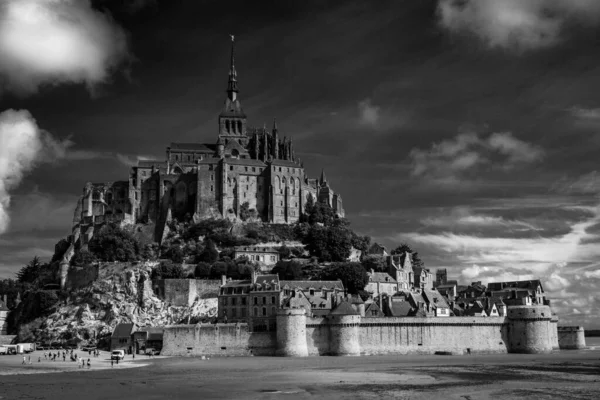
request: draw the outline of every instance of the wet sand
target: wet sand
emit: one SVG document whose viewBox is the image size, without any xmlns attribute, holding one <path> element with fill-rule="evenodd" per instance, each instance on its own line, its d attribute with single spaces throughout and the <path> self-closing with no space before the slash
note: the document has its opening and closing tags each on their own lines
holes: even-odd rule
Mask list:
<svg viewBox="0 0 600 400">
<path fill-rule="evenodd" d="M 112 368 L 105 352 L 104 359 L 92 359 L 92 369 L 83 371 L 71 366 L 64 366 L 65 372 L 56 373 L 48 366 L 34 364 L 29 366 L 12 365 L 8 357 L 0 356 L 0 399 L 28 398 L 45 399 L 123 399 L 280 399 L 453 399 L 468 400 L 491 399 L 600 399 L 600 351 L 564 351 L 546 355 L 396 356 L 280 358 L 269 357 L 219 358 L 204 360 L 197 358 L 156 358 L 138 357 L 134 362 L 129 355 L 126 361 Z M 23 357 L 11 356 L 17 365 Z M 14 375 L 15 372 L 29 372 L 29 375 Z M 48 373 L 32 375 L 36 371 Z M 1 374 L 10 371 L 11 375 Z"/>
</svg>

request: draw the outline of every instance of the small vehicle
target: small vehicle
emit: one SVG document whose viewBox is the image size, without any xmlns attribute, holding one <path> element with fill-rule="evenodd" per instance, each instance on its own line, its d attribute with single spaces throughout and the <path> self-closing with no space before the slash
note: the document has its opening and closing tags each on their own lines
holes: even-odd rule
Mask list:
<svg viewBox="0 0 600 400">
<path fill-rule="evenodd" d="M 8 348 L 5 346 L 0 346 L 0 355 L 7 355 L 8 353 Z"/>
<path fill-rule="evenodd" d="M 123 350 L 113 350 L 111 353 L 111 360 L 123 360 L 125 357 L 125 351 Z"/>
<path fill-rule="evenodd" d="M 35 343 L 20 343 L 22 344 L 18 344 L 18 346 L 22 346 L 22 348 L 21 352 L 26 353 L 30 353 L 36 350 L 36 346 Z"/>
<path fill-rule="evenodd" d="M 80 349 L 83 351 L 94 351 L 98 348 L 96 346 L 92 345 L 87 345 L 89 346 L 84 346 Z"/>
</svg>

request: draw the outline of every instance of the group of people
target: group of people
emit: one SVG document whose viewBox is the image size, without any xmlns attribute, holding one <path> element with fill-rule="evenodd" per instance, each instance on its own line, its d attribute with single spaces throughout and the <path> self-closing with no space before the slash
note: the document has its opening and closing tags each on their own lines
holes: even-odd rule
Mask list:
<svg viewBox="0 0 600 400">
<path fill-rule="evenodd" d="M 44 359 L 53 360 L 51 361 L 56 361 L 56 358 L 59 358 L 59 361 L 61 356 L 61 351 L 57 351 L 56 353 L 52 352 L 48 352 L 44 351 Z M 73 361 L 73 351 L 72 349 L 70 350 L 62 350 L 62 355 L 63 361 L 66 361 L 66 357 L 68 353 Z M 39 357 L 39 362 L 41 361 L 41 357 Z"/>
</svg>

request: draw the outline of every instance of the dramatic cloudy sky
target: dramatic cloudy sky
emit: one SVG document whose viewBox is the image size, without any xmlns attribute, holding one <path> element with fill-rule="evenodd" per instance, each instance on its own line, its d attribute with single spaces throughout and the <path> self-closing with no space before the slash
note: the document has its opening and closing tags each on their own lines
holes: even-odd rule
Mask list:
<svg viewBox="0 0 600 400">
<path fill-rule="evenodd" d="M 523 0 L 285 1 L 235 1 L 165 0 L 0 0 L 0 276 L 10 276 L 35 254 L 48 259 L 57 240 L 69 233 L 75 201 L 85 182 L 126 179 L 129 165 L 140 157 L 163 157 L 169 141 L 210 142 L 216 141 L 217 116 L 225 96 L 230 32 L 238 37 L 237 66 L 243 105 L 251 123 L 260 126 L 277 117 L 281 131 L 293 138 L 309 174 L 315 177 L 323 166 L 335 190 L 342 193 L 347 214 L 356 230 L 391 248 L 404 241 L 420 252 L 427 266 L 448 268 L 450 276 L 464 282 L 540 278 L 563 322 L 600 327 L 600 176 L 597 172 L 600 146 L 600 56 L 597 37 L 600 32 L 600 3 L 596 0 Z"/>
</svg>

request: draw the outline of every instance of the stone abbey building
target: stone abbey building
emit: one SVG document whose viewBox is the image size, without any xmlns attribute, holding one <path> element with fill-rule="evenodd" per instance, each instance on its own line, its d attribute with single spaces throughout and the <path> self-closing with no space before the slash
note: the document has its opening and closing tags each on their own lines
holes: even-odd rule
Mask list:
<svg viewBox="0 0 600 400">
<path fill-rule="evenodd" d="M 306 174 L 301 160 L 296 155 L 292 140 L 282 136 L 275 121 L 271 129 L 249 127 L 240 101 L 235 63 L 235 47 L 232 43 L 227 95 L 224 105 L 218 117 L 218 132 L 215 143 L 171 143 L 166 150 L 166 160 L 149 160 L 141 161 L 131 169 L 129 180 L 96 184 L 87 182 L 75 213 L 74 226 L 77 230 L 75 240 L 90 238 L 93 233 L 93 227 L 104 222 L 121 221 L 129 222 L 150 221 L 157 223 L 157 230 L 171 217 L 181 220 L 189 215 L 197 219 L 209 217 L 226 218 L 236 220 L 249 217 L 269 223 L 293 223 L 298 220 L 307 201 L 328 203 L 338 215 L 344 217 L 344 211 L 341 196 L 333 191 L 322 171 L 320 179 L 310 179 Z"/>
</svg>

